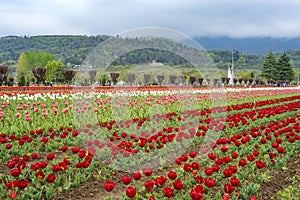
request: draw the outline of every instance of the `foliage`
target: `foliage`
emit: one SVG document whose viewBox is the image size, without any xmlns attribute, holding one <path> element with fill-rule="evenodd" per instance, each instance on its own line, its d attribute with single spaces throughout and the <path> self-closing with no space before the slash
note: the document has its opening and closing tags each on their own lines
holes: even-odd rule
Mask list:
<svg viewBox="0 0 300 200">
<path fill-rule="evenodd" d="M 101 42 L 109 37 L 103 35 L 99 36 L 83 36 L 61 35 L 54 35 L 50 36 L 29 36 L 10 38 L 0 38 L 0 63 L 10 60 L 12 61 L 16 61 L 22 52 L 27 52 L 34 51 L 47 52 L 55 56 L 55 60 L 61 60 L 65 65 L 68 63 L 77 64 L 81 64 L 87 54 Z"/>
<path fill-rule="evenodd" d="M 290 81 L 294 80 L 295 76 L 295 74 L 293 68 L 291 64 L 290 59 L 285 52 L 278 58 L 278 64 L 276 68 L 276 71 L 275 80 L 285 80 Z"/>
<path fill-rule="evenodd" d="M 70 83 L 76 74 L 76 71 L 71 69 L 68 69 L 63 71 L 63 75 L 67 83 Z"/>
<path fill-rule="evenodd" d="M 50 61 L 48 61 L 46 65 L 46 70 L 47 68 L 46 75 L 46 79 L 49 83 L 51 81 L 54 82 L 62 82 L 64 81 L 63 72 L 64 67 L 62 62 L 54 60 Z"/>
<path fill-rule="evenodd" d="M 37 82 L 40 83 L 45 81 L 45 77 L 47 69 L 43 67 L 38 67 L 34 69 L 33 68 L 32 72 Z"/>
<path fill-rule="evenodd" d="M 61 36 L 53 35 L 51 36 L 34 36 L 3 38 L 0 39 L 0 63 L 4 63 L 11 68 L 11 72 L 15 72 L 16 62 L 19 66 L 21 55 L 25 54 L 25 61 L 22 62 L 29 66 L 22 69 L 17 69 L 18 73 L 18 80 L 23 73 L 28 83 L 32 78 L 31 70 L 37 67 L 46 67 L 47 61 L 58 60 L 69 69 L 73 66 L 82 64 L 88 54 L 99 44 L 110 37 L 105 35 L 91 36 L 75 36 L 67 35 Z M 123 66 L 129 66 L 135 64 L 150 63 L 154 60 L 165 65 L 174 66 L 187 69 L 192 69 L 192 64 L 180 56 L 168 51 L 147 48 L 128 52 L 116 59 L 111 64 L 111 72 L 114 68 L 119 69 Z M 251 71 L 258 72 L 264 65 L 265 57 L 261 55 L 247 54 L 240 52 L 233 53 L 234 69 L 242 71 Z M 228 50 L 211 50 L 207 52 L 223 76 L 227 76 L 227 68 L 232 65 L 232 51 Z M 194 50 L 185 46 L 167 40 L 163 38 L 160 38 L 149 41 L 152 45 L 164 43 L 171 47 L 174 51 L 184 52 L 184 54 L 191 54 Z M 300 67 L 300 50 L 294 51 L 289 50 L 286 54 L 290 57 L 292 66 Z M 55 78 L 50 78 L 48 73 L 45 79 L 59 82 L 63 81 L 62 71 L 63 67 L 59 66 L 59 72 L 55 73 Z M 142 44 L 146 41 L 143 39 L 132 39 L 128 41 Z M 189 76 L 199 77 L 198 73 L 190 73 Z M 267 80 L 269 73 L 265 71 L 264 76 Z M 293 78 L 295 75 L 296 71 L 293 67 Z M 237 79 L 239 76 L 235 72 Z M 278 57 L 277 53 L 273 56 Z M 110 52 L 102 52 L 106 54 Z M 24 70 L 29 73 L 22 72 Z"/>
<path fill-rule="evenodd" d="M 111 78 L 113 83 L 114 83 L 114 86 L 117 82 L 117 80 L 120 74 L 115 72 L 111 72 L 113 73 L 110 73 Z"/>
<path fill-rule="evenodd" d="M 272 51 L 269 51 L 263 64 L 263 66 L 261 72 L 261 76 L 268 80 L 285 81 L 289 81 L 289 82 L 295 79 L 296 75 L 296 71 L 294 67 L 292 65 L 289 57 L 285 52 L 279 56 L 278 60 L 277 61 Z"/>
<path fill-rule="evenodd" d="M 272 51 L 269 51 L 267 55 L 263 64 L 263 66 L 261 70 L 261 75 L 262 77 L 268 79 L 266 80 L 271 80 L 275 78 L 276 72 L 275 72 L 277 64 L 277 61 Z"/>
<path fill-rule="evenodd" d="M 9 70 L 8 66 L 0 66 L 0 84 L 1 86 L 3 82 L 7 82 L 7 78 L 8 76 Z"/>
<path fill-rule="evenodd" d="M 280 191 L 277 193 L 279 197 L 283 200 L 299 200 L 300 198 L 300 176 L 295 175 L 294 177 L 290 178 L 291 185 L 290 185 L 282 191 Z"/>
<path fill-rule="evenodd" d="M 0 63 L 7 62 L 12 63 L 11 67 L 22 52 L 38 51 L 47 52 L 54 55 L 55 59 L 61 61 L 64 65 L 68 64 L 69 68 L 73 65 L 81 65 L 88 53 L 90 52 L 99 44 L 110 37 L 104 35 L 92 36 L 73 36 L 69 35 L 61 36 L 53 35 L 51 36 L 42 36 L 18 37 L 9 39 L 7 38 L 0 39 Z M 127 65 L 135 63 L 147 63 L 155 60 L 162 63 L 170 65 L 181 65 L 184 67 L 188 67 L 192 66 L 179 56 L 171 52 L 148 48 L 150 49 L 143 49 L 129 52 L 128 54 L 122 56 L 114 61 L 112 65 Z M 235 68 L 240 69 L 259 69 L 264 57 L 259 55 L 244 54 L 238 51 L 234 56 Z M 231 66 L 231 51 L 225 50 L 212 50 L 207 52 L 216 64 L 218 68 L 223 70 L 230 66 Z M 161 38 L 152 41 L 155 43 L 159 43 L 166 42 Z M 186 51 L 191 51 L 183 46 L 179 47 L 174 46 L 174 48 L 180 48 Z M 133 42 L 136 42 L 134 38 Z"/>
<path fill-rule="evenodd" d="M 25 86 L 26 84 L 26 80 L 24 75 L 21 75 L 19 78 L 18 86 Z"/>
<path fill-rule="evenodd" d="M 93 84 L 96 80 L 95 79 L 97 72 L 96 70 L 90 70 L 89 73 L 90 80 L 90 84 Z"/>
<path fill-rule="evenodd" d="M 20 80 L 20 77 L 24 76 L 26 82 L 30 82 L 33 76 L 32 71 L 33 70 L 38 67 L 46 67 L 47 63 L 54 60 L 54 56 L 51 54 L 44 52 L 28 52 L 24 53 L 22 52 L 19 57 L 18 62 L 17 70 L 18 76 L 18 80 Z"/>
<path fill-rule="evenodd" d="M 75 99 L 72 90 L 59 91 L 50 89 L 48 94 L 42 87 L 34 92 L 20 91 L 0 96 L 2 102 L 0 148 L 2 170 L 0 174 L 0 199 L 64 199 L 73 195 L 66 192 L 85 183 L 89 186 L 97 181 L 100 194 L 103 199 L 212 199 L 262 199 L 254 196 L 262 183 L 268 179 L 270 170 L 283 168 L 292 155 L 298 152 L 300 141 L 299 89 L 257 90 L 238 90 L 225 92 L 227 99 L 221 107 L 212 105 L 211 93 L 205 93 L 195 90 L 180 92 L 158 90 L 145 93 L 136 91 L 129 96 L 114 95 L 114 90 L 110 89 L 97 93 L 92 90 L 83 90 L 85 93 Z M 78 196 L 85 196 L 95 188 L 87 188 Z M 220 135 L 207 142 L 210 136 L 210 131 Z M 297 195 L 299 182 L 295 182 L 296 190 L 292 193 Z M 90 98 L 89 92 L 94 93 L 94 98 Z M 183 102 L 189 103 L 186 107 L 182 107 Z M 158 113 L 154 113 L 152 108 L 157 108 Z M 195 105 L 189 104 L 194 99 Z M 204 148 L 204 144 L 210 144 Z"/>
</svg>

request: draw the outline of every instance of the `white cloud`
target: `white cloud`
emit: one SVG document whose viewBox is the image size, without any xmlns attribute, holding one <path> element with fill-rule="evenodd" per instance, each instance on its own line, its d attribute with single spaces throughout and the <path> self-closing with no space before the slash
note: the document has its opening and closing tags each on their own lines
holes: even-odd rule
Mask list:
<svg viewBox="0 0 300 200">
<path fill-rule="evenodd" d="M 300 37 L 300 28 L 299 24 L 300 18 L 300 2 L 297 0 L 288 0 L 284 1 L 272 0 L 263 1 L 259 0 L 230 0 L 226 1 L 222 0 L 126 0 L 30 0 L 26 1 L 16 0 L 2 0 L 0 3 L 0 36 L 9 35 L 65 34 L 113 34 L 135 28 L 154 26 L 168 28 L 176 30 L 192 36 L 223 36 L 240 37 L 259 36 L 282 37 Z"/>
</svg>

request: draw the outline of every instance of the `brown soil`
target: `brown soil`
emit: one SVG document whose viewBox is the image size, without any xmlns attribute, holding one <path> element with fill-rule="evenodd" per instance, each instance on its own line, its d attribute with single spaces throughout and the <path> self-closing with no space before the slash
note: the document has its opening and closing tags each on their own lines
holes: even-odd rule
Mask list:
<svg viewBox="0 0 300 200">
<path fill-rule="evenodd" d="M 256 195 L 257 199 L 262 200 L 281 200 L 277 194 L 278 191 L 282 191 L 290 185 L 289 178 L 299 174 L 300 177 L 300 151 L 298 151 L 291 159 L 286 165 L 289 170 L 274 170 L 270 172 L 270 178 L 269 182 L 262 183 L 260 189 Z M 100 200 L 104 199 L 109 196 L 109 193 L 104 190 L 103 187 L 104 181 L 98 180 L 93 178 L 86 183 L 82 184 L 77 188 L 71 188 L 69 192 L 62 192 L 55 195 L 55 200 Z M 115 187 L 111 194 L 117 200 L 122 200 L 122 194 L 120 194 L 120 191 L 125 191 L 125 186 L 119 182 Z M 118 174 L 116 180 L 120 180 L 121 174 Z"/>
<path fill-rule="evenodd" d="M 286 167 L 289 169 L 285 170 L 281 170 L 283 169 L 278 170 L 274 170 L 270 172 L 270 179 L 267 183 L 262 183 L 259 191 L 258 192 L 257 198 L 260 200 L 280 200 L 280 198 L 277 194 L 277 192 L 282 191 L 290 185 L 289 179 L 294 176 L 296 175 L 300 176 L 300 151 L 299 151 L 295 153 L 295 154 L 290 160 L 287 164 Z"/>
</svg>

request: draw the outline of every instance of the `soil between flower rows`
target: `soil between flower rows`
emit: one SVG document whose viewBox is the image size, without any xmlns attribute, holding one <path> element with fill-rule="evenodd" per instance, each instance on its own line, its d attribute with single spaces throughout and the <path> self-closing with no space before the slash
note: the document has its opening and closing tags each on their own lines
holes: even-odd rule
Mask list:
<svg viewBox="0 0 300 200">
<path fill-rule="evenodd" d="M 289 160 L 286 166 L 289 169 L 285 170 L 282 169 L 270 171 L 270 178 L 268 182 L 262 183 L 257 195 L 256 195 L 258 200 L 280 200 L 280 198 L 277 194 L 278 191 L 282 191 L 290 185 L 289 178 L 290 178 L 296 175 L 300 175 L 300 150 Z M 101 181 L 93 178 L 87 182 L 82 184 L 77 188 L 71 188 L 69 192 L 62 192 L 55 195 L 54 199 L 57 200 L 101 200 L 108 196 L 108 192 L 105 191 L 103 187 L 105 181 Z M 125 186 L 119 182 L 111 193 L 115 200 L 122 200 L 122 195 L 120 191 L 125 191 Z M 115 180 L 120 180 L 122 175 L 116 175 Z"/>
<path fill-rule="evenodd" d="M 257 198 L 260 200 L 280 200 L 280 198 L 277 194 L 278 191 L 282 191 L 290 185 L 289 179 L 294 176 L 296 175 L 300 176 L 300 151 L 299 149 L 286 165 L 287 169 L 288 170 L 284 170 L 282 169 L 278 170 L 270 171 L 270 181 L 265 183 L 262 183 L 259 191 L 258 192 Z"/>
</svg>

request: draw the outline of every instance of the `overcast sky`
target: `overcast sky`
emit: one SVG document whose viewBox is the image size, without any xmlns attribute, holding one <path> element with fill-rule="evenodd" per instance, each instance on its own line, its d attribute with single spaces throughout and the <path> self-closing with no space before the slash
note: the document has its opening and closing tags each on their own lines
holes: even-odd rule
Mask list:
<svg viewBox="0 0 300 200">
<path fill-rule="evenodd" d="M 198 36 L 227 36 L 236 38 L 257 36 L 276 37 L 300 37 L 300 0 L 187 0 L 0 0 L 0 36 L 13 35 L 32 35 L 65 34 L 87 35 L 114 34 L 136 28 L 149 27 L 159 27 L 166 28 L 178 31 L 193 37 Z"/>
</svg>

